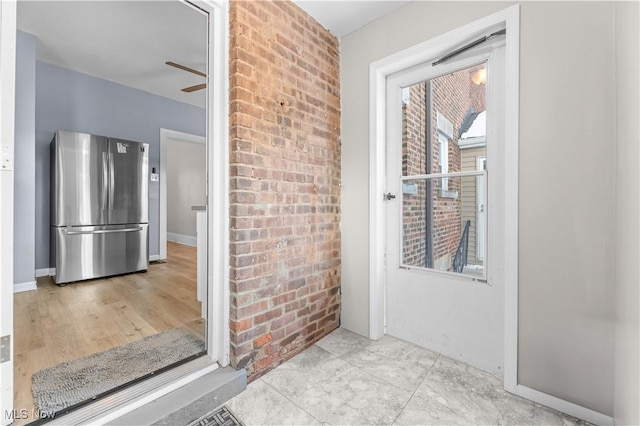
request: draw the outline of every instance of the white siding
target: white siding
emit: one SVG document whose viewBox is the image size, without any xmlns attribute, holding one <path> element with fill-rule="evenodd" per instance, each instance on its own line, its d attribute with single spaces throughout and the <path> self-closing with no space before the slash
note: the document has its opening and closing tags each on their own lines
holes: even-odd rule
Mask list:
<svg viewBox="0 0 640 426">
<path fill-rule="evenodd" d="M 477 177 L 464 177 L 462 180 L 462 221 L 463 227 L 467 220 L 471 221 L 469 233 L 468 258 L 468 264 L 481 264 L 476 257 L 477 253 Z M 477 170 L 477 163 L 478 157 L 486 157 L 486 149 L 482 147 L 475 148 L 461 149 L 461 171 L 473 171 Z"/>
</svg>

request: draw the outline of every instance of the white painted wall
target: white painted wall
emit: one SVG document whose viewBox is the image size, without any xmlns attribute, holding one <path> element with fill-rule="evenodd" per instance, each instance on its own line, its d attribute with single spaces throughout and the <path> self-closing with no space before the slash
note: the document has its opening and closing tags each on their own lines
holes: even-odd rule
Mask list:
<svg viewBox="0 0 640 426">
<path fill-rule="evenodd" d="M 172 140 L 167 144 L 166 171 L 167 199 L 167 238 L 172 241 L 172 234 L 183 236 L 189 236 L 195 239 L 196 233 L 196 212 L 192 210 L 192 206 L 206 204 L 206 151 L 205 144 L 183 141 Z"/>
<path fill-rule="evenodd" d="M 613 4 L 601 2 L 521 2 L 520 180 L 519 279 L 519 383 L 607 415 L 613 415 L 614 204 L 615 164 L 613 50 Z M 368 246 L 368 140 L 368 66 L 374 61 L 486 16 L 511 5 L 504 2 L 413 2 L 343 38 L 341 45 L 343 225 L 342 251 L 343 299 L 342 326 L 368 336 L 369 325 L 368 256 L 363 248 Z"/>
<path fill-rule="evenodd" d="M 36 102 L 36 39 L 33 35 L 22 32 L 17 32 L 16 47 L 16 91 L 15 114 L 15 142 L 14 203 L 14 239 L 13 243 L 14 255 L 14 291 L 35 289 L 35 198 L 35 138 L 36 118 L 35 114 Z"/>
<path fill-rule="evenodd" d="M 546 2 L 524 5 L 522 10 L 521 65 L 520 237 L 519 256 L 519 383 L 610 416 L 613 412 L 613 310 L 614 295 L 615 149 L 613 19 L 613 3 Z"/>
<path fill-rule="evenodd" d="M 616 2 L 615 7 L 616 75 L 617 147 L 616 184 L 616 311 L 615 381 L 614 419 L 617 425 L 640 425 L 640 358 L 639 341 L 640 335 L 639 290 L 640 276 L 638 267 L 640 259 L 639 241 L 640 237 L 640 213 L 639 204 L 640 194 L 638 165 L 640 161 L 640 124 L 638 119 L 640 115 L 639 100 L 640 91 L 639 80 L 640 71 L 639 66 L 639 20 L 640 8 L 638 2 Z"/>
</svg>

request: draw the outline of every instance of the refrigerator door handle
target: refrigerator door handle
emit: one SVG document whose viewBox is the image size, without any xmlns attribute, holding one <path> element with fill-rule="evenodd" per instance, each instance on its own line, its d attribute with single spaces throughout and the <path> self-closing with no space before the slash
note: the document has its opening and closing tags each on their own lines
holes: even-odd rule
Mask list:
<svg viewBox="0 0 640 426">
<path fill-rule="evenodd" d="M 109 197 L 108 214 L 108 218 L 107 220 L 110 225 L 112 222 L 112 210 L 114 207 L 114 178 L 115 180 L 114 173 L 114 162 L 113 153 L 110 151 L 107 153 L 108 157 L 109 168 L 108 166 L 109 174 L 109 192 L 108 199 Z M 109 145 L 112 143 L 109 141 Z"/>
<path fill-rule="evenodd" d="M 141 231 L 144 229 L 141 227 L 137 227 L 135 228 L 125 228 L 121 229 L 103 230 L 81 231 L 66 231 L 66 235 L 73 235 L 94 234 L 104 234 L 111 233 L 134 232 Z"/>
<path fill-rule="evenodd" d="M 102 152 L 102 161 L 103 165 L 102 169 L 103 171 L 102 194 L 102 205 L 106 210 L 108 215 L 109 206 L 107 205 L 108 201 L 109 181 L 109 152 Z M 108 217 L 105 219 L 108 220 Z"/>
</svg>

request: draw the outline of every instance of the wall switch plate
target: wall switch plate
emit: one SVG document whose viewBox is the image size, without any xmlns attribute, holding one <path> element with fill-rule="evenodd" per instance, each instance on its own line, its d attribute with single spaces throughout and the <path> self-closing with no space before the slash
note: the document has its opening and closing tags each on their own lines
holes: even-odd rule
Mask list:
<svg viewBox="0 0 640 426">
<path fill-rule="evenodd" d="M 0 146 L 0 170 L 13 170 L 13 152 L 12 145 L 8 144 L 4 144 Z"/>
<path fill-rule="evenodd" d="M 150 174 L 150 180 L 153 182 L 158 182 L 159 180 L 159 174 L 155 173 L 151 173 L 153 174 Z"/>
<path fill-rule="evenodd" d="M 10 359 L 10 335 L 7 335 L 0 337 L 0 363 L 8 362 Z"/>
</svg>

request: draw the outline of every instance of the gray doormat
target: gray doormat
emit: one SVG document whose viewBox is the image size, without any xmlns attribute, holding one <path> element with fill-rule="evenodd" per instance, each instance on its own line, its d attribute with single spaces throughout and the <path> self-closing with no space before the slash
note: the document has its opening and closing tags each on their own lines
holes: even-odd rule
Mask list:
<svg viewBox="0 0 640 426">
<path fill-rule="evenodd" d="M 41 413 L 52 414 L 81 403 L 95 399 L 153 373 L 205 351 L 205 343 L 201 338 L 183 329 L 173 329 L 134 342 L 38 371 L 32 376 L 32 390 L 35 406 Z"/>
<path fill-rule="evenodd" d="M 190 423 L 188 426 L 244 426 L 231 411 L 226 406 L 222 406 L 217 409 L 213 411 Z"/>
</svg>

